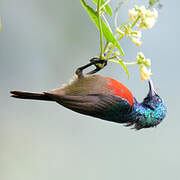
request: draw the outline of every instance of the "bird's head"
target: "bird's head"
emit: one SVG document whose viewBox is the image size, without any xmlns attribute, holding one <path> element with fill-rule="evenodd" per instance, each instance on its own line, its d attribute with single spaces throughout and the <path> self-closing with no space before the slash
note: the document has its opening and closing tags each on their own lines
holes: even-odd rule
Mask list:
<svg viewBox="0 0 180 180">
<path fill-rule="evenodd" d="M 147 96 L 145 97 L 142 104 L 148 108 L 154 111 L 160 104 L 164 104 L 163 105 L 165 108 L 164 103 L 162 99 L 155 91 L 153 85 L 152 80 L 150 80 L 148 81 L 149 85 L 149 92 Z"/>
<path fill-rule="evenodd" d="M 152 80 L 150 80 L 148 81 L 149 85 L 149 91 L 148 95 L 144 98 L 143 102 L 138 106 L 137 110 L 139 114 L 139 117 L 135 128 L 137 129 L 153 127 L 156 126 L 165 118 L 166 114 L 166 107 L 163 100 L 155 91 L 153 85 Z"/>
</svg>

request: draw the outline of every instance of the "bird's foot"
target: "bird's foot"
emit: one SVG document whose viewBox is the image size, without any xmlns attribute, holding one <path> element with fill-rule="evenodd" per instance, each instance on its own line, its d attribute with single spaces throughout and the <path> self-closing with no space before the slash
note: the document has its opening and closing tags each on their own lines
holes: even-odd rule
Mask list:
<svg viewBox="0 0 180 180">
<path fill-rule="evenodd" d="M 93 74 L 99 71 L 104 68 L 107 64 L 107 61 L 105 60 L 103 60 L 99 58 L 95 57 L 96 58 L 93 58 L 89 61 L 91 62 L 83 66 L 78 68 L 76 71 L 77 72 L 75 72 L 78 77 L 78 78 L 82 78 L 83 76 L 83 70 L 93 65 L 95 65 L 96 69 L 93 70 L 85 74 Z"/>
</svg>

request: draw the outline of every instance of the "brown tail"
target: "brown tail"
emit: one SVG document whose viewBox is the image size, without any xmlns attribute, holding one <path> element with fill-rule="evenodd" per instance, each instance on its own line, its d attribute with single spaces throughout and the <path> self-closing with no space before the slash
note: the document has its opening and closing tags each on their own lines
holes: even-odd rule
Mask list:
<svg viewBox="0 0 180 180">
<path fill-rule="evenodd" d="M 51 101 L 55 101 L 46 95 L 47 94 L 41 93 L 33 93 L 29 92 L 17 91 L 10 91 L 11 95 L 12 93 L 11 97 L 23 99 L 39 100 Z"/>
</svg>

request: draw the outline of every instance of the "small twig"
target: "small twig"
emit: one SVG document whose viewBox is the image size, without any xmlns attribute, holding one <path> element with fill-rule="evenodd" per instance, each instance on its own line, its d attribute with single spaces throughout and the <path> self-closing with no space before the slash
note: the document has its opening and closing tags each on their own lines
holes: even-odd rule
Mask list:
<svg viewBox="0 0 180 180">
<path fill-rule="evenodd" d="M 99 27 L 100 35 L 100 46 L 101 48 L 100 57 L 102 60 L 104 55 L 103 48 L 103 34 L 101 20 L 100 13 L 101 15 L 100 10 L 101 0 L 98 0 L 97 8 L 98 18 Z"/>
</svg>

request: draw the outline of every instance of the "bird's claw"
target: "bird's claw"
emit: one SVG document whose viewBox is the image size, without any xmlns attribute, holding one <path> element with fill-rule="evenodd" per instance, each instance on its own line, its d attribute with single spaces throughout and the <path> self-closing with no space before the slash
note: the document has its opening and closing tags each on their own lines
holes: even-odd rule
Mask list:
<svg viewBox="0 0 180 180">
<path fill-rule="evenodd" d="M 97 68 L 85 74 L 93 74 L 99 71 L 104 68 L 107 64 L 107 61 L 105 60 L 103 60 L 97 57 L 93 57 L 95 58 L 90 59 L 90 63 L 87 64 L 83 66 L 78 68 L 76 71 L 77 72 L 75 72 L 78 77 L 78 78 L 82 78 L 83 76 L 83 70 L 93 65 Z"/>
</svg>

